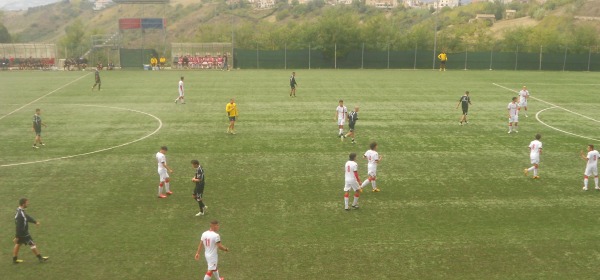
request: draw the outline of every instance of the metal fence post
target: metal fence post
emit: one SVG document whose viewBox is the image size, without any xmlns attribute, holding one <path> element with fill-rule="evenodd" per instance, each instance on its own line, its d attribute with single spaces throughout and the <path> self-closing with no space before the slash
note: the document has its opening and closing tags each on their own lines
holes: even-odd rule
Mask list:
<svg viewBox="0 0 600 280">
<path fill-rule="evenodd" d="M 288 70 L 287 69 L 287 43 L 286 41 L 284 48 L 284 69 Z"/>
<path fill-rule="evenodd" d="M 334 69 L 337 69 L 337 43 L 335 43 L 334 46 Z"/>
<path fill-rule="evenodd" d="M 257 48 L 256 49 L 256 57 L 257 65 L 257 69 L 259 69 L 259 54 L 258 41 L 256 44 Z"/>
<path fill-rule="evenodd" d="M 364 67 L 364 43 L 362 43 L 361 59 L 361 69 L 365 68 Z"/>
<path fill-rule="evenodd" d="M 542 70 L 542 57 L 543 47 L 544 46 L 540 45 L 539 63 L 539 69 L 537 70 Z"/>
<path fill-rule="evenodd" d="M 564 72 L 565 70 L 567 55 L 568 46 L 567 48 L 565 45 L 565 51 L 563 63 L 563 67 L 562 71 Z"/>
<path fill-rule="evenodd" d="M 311 45 L 309 42 L 309 52 L 308 67 L 310 71 L 311 68 Z"/>
<path fill-rule="evenodd" d="M 465 57 L 464 70 L 467 70 L 468 52 L 468 46 L 466 46 L 465 53 Z"/>
<path fill-rule="evenodd" d="M 517 44 L 515 59 L 515 71 L 517 70 L 518 66 L 518 59 L 519 47 Z"/>
<path fill-rule="evenodd" d="M 490 52 L 490 63 L 489 70 L 490 70 L 494 69 L 492 68 L 493 64 L 493 46 Z"/>
<path fill-rule="evenodd" d="M 589 73 L 590 69 L 591 55 L 591 51 L 592 47 L 590 45 L 589 50 L 588 61 L 588 65 L 587 70 Z"/>
<path fill-rule="evenodd" d="M 416 70 L 417 56 L 418 43 L 416 43 L 415 46 L 415 52 L 414 57 L 413 70 Z"/>
<path fill-rule="evenodd" d="M 390 45 L 388 41 L 387 48 L 387 69 L 391 68 L 390 67 Z"/>
</svg>

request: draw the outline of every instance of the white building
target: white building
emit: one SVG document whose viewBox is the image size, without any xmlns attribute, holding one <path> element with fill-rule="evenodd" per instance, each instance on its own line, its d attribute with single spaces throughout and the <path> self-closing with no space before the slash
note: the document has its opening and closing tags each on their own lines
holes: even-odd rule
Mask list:
<svg viewBox="0 0 600 280">
<path fill-rule="evenodd" d="M 93 10 L 98 11 L 103 9 L 113 4 L 113 1 L 111 0 L 95 0 Z"/>
</svg>

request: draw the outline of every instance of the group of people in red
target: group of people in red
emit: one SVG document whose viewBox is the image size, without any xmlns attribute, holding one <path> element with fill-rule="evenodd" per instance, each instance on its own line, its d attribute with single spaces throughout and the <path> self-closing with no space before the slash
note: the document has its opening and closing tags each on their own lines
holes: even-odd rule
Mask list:
<svg viewBox="0 0 600 280">
<path fill-rule="evenodd" d="M 228 70 L 228 58 L 227 54 L 214 56 L 208 54 L 204 56 L 197 55 L 193 56 L 194 55 L 176 56 L 174 58 L 174 65 L 177 65 L 177 68 L 182 69 L 209 69 Z"/>
<path fill-rule="evenodd" d="M 11 57 L 8 58 L 4 57 L 0 60 L 0 67 L 4 70 L 17 70 L 15 69 L 22 70 L 45 70 L 49 69 L 55 65 L 55 58 L 34 58 L 30 56 L 29 58 L 25 58 L 17 57 L 19 58 Z"/>
</svg>

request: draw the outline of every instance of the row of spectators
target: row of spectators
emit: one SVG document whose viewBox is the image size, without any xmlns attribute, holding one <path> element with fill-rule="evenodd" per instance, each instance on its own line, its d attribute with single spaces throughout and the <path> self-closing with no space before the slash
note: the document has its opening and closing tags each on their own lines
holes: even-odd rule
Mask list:
<svg viewBox="0 0 600 280">
<path fill-rule="evenodd" d="M 3 57 L 0 61 L 0 66 L 2 70 L 16 69 L 21 70 L 46 70 L 50 69 L 55 66 L 55 58 L 35 58 L 31 57 L 27 58 L 20 58 L 8 57 L 10 58 Z"/>
<path fill-rule="evenodd" d="M 174 57 L 173 61 L 173 65 L 180 69 L 209 69 L 228 70 L 228 55 L 220 55 L 216 56 L 208 55 L 203 56 L 195 55 L 196 56 L 188 55 L 183 56 L 179 55 Z"/>
</svg>

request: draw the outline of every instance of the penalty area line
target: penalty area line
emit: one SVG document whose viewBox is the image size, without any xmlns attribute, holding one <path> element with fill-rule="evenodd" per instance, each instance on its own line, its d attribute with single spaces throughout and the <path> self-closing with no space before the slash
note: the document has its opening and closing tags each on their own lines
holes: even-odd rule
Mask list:
<svg viewBox="0 0 600 280">
<path fill-rule="evenodd" d="M 16 112 L 17 112 L 26 107 L 50 95 L 74 83 L 87 76 L 92 73 L 88 73 L 68 83 L 61 86 L 56 89 L 49 92 L 50 93 L 45 94 L 38 98 L 14 110 L 5 115 L 0 117 L 0 121 L 1 120 L 6 117 L 11 115 Z"/>
<path fill-rule="evenodd" d="M 537 121 L 546 126 L 550 128 L 563 133 L 581 138 L 582 138 L 595 141 L 600 141 L 599 139 L 596 139 L 594 138 L 581 135 L 566 131 L 560 129 L 547 124 L 540 119 L 539 116 L 544 111 L 557 108 L 558 107 L 550 107 L 543 109 L 536 113 L 536 117 Z"/>
<path fill-rule="evenodd" d="M 162 128 L 163 124 L 161 119 L 149 113 L 137 110 L 124 108 L 107 106 L 97 105 L 74 104 L 72 105 L 104 108 L 123 110 L 143 114 L 151 117 L 155 119 L 159 124 L 157 128 L 152 132 L 140 138 L 121 144 L 106 148 L 101 149 L 94 151 L 73 155 L 59 157 L 42 160 L 27 162 L 0 165 L 0 167 L 7 167 L 25 165 L 38 163 L 42 163 L 51 161 L 67 159 L 98 153 L 118 148 L 132 144 L 143 140 L 155 134 Z"/>
</svg>

